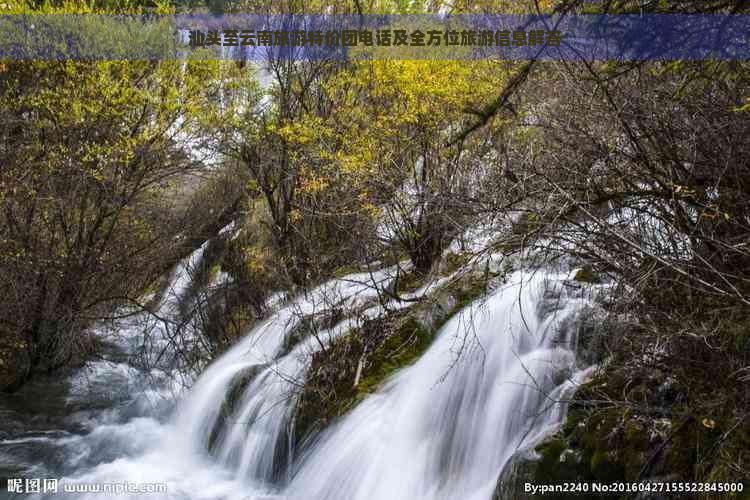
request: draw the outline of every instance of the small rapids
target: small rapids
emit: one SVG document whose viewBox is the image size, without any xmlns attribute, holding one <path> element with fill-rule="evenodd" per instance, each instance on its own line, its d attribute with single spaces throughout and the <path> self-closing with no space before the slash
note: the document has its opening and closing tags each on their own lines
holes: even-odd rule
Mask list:
<svg viewBox="0 0 750 500">
<path fill-rule="evenodd" d="M 520 271 L 511 274 L 506 283 L 452 317 L 437 334 L 432 346 L 413 365 L 405 367 L 328 429 L 293 449 L 295 392 L 304 383 L 312 352 L 331 339 L 348 333 L 364 318 L 384 314 L 378 292 L 390 285 L 392 269 L 337 278 L 291 301 L 277 304 L 275 313 L 251 329 L 236 345 L 206 367 L 187 391 L 175 386 L 164 365 L 143 373 L 121 359 L 144 345 L 144 338 L 135 326 L 116 338 L 110 355 L 50 385 L 31 387 L 17 401 L 0 405 L 0 418 L 12 424 L 0 433 L 0 472 L 5 477 L 60 478 L 59 493 L 34 498 L 113 498 L 109 493 L 62 493 L 65 485 L 118 483 L 166 485 L 166 492 L 117 495 L 127 499 L 330 500 L 492 499 L 499 472 L 514 452 L 533 443 L 564 419 L 565 400 L 586 373 L 576 364 L 577 313 L 587 302 L 580 288 L 571 287 L 566 273 Z M 290 341 L 301 319 L 331 307 L 360 312 L 311 337 Z M 166 316 L 177 314 L 177 302 L 189 286 L 187 268 L 200 261 L 202 248 L 179 267 L 160 310 Z M 166 340 L 153 332 L 148 344 L 152 352 L 163 351 Z M 446 279 L 411 293 L 411 298 L 428 295 Z M 389 302 L 388 309 L 408 307 L 412 302 Z"/>
</svg>

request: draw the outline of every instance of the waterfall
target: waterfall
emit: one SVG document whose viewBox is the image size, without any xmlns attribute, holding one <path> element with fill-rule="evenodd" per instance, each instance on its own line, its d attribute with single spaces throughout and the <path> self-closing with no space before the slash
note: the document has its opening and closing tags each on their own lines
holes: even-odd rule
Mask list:
<svg viewBox="0 0 750 500">
<path fill-rule="evenodd" d="M 383 387 L 297 451 L 290 447 L 296 388 L 304 381 L 312 352 L 319 348 L 320 337 L 311 336 L 290 344 L 290 336 L 303 318 L 334 308 L 359 312 L 318 333 L 324 343 L 347 333 L 365 318 L 378 317 L 387 309 L 408 307 L 413 302 L 383 302 L 379 292 L 390 283 L 394 270 L 385 269 L 375 273 L 361 273 L 333 280 L 287 303 L 277 296 L 274 314 L 250 330 L 234 347 L 208 365 L 168 418 L 143 416 L 116 422 L 109 421 L 86 435 L 60 439 L 80 456 L 70 464 L 64 483 L 100 482 L 167 483 L 169 492 L 158 496 L 165 499 L 287 500 L 491 499 L 499 471 L 517 449 L 532 444 L 563 419 L 565 406 L 557 401 L 566 398 L 582 376 L 575 361 L 576 312 L 586 301 L 563 273 L 525 271 L 512 273 L 506 284 L 452 317 L 439 331 L 431 347 L 412 365 L 397 372 Z M 102 460 L 80 460 L 81 455 L 104 445 L 115 451 Z M 412 299 L 427 294 L 448 281 L 448 277 L 405 296 Z M 173 286 L 181 295 L 187 288 L 178 271 Z M 152 494 L 125 496 L 131 499 L 154 499 Z M 70 492 L 62 498 L 85 498 Z"/>
<path fill-rule="evenodd" d="M 133 315 L 131 310 L 125 308 L 117 313 L 123 317 L 114 330 L 103 324 L 93 326 L 92 333 L 99 338 L 102 348 L 99 358 L 90 360 L 84 367 L 63 371 L 53 376 L 36 378 L 15 394 L 0 398 L 0 478 L 46 478 L 75 477 L 90 473 L 102 464 L 115 463 L 127 457 L 139 455 L 164 436 L 163 420 L 173 407 L 173 398 L 176 391 L 168 370 L 169 363 L 147 370 L 133 366 L 131 362 L 136 355 L 150 361 L 169 345 L 163 321 L 151 321 L 149 313 Z M 192 282 L 193 271 L 202 260 L 205 244 L 177 265 L 156 308 L 156 315 L 167 320 L 174 319 Z M 0 498 L 5 498 L 5 479 L 0 482 Z"/>
<path fill-rule="evenodd" d="M 340 500 L 491 499 L 498 473 L 514 451 L 561 420 L 561 407 L 553 403 L 576 381 L 571 377 L 561 385 L 558 377 L 576 366 L 570 343 L 575 339 L 566 322 L 582 301 L 564 297 L 561 276 L 515 273 L 510 283 L 490 296 L 485 302 L 477 302 L 452 318 L 442 329 L 434 344 L 421 359 L 392 378 L 380 392 L 367 399 L 336 425 L 310 449 L 285 493 L 287 498 L 300 499 Z"/>
<path fill-rule="evenodd" d="M 367 273 L 354 274 L 326 283 L 283 307 L 268 319 L 254 328 L 236 345 L 204 372 L 178 410 L 176 420 L 185 440 L 195 453 L 202 453 L 210 447 L 209 438 L 214 430 L 224 401 L 244 376 L 255 375 L 241 390 L 242 394 L 237 401 L 238 410 L 228 417 L 228 423 L 219 431 L 215 448 L 220 462 L 229 468 L 233 468 L 238 479 L 250 477 L 260 481 L 270 481 L 280 465 L 276 458 L 276 447 L 291 414 L 295 387 L 304 382 L 303 375 L 309 359 L 309 351 L 315 348 L 314 339 L 306 339 L 284 356 L 278 357 L 285 340 L 301 319 L 335 304 L 340 307 L 351 309 L 376 299 L 379 291 L 390 282 L 390 269 L 371 274 Z M 345 322 L 321 334 L 329 339 L 352 328 L 350 322 Z"/>
<path fill-rule="evenodd" d="M 189 331 L 182 332 L 179 337 L 171 338 L 170 322 L 178 323 L 181 312 L 181 307 L 192 283 L 193 276 L 201 263 L 208 241 L 177 264 L 153 314 L 143 312 L 128 318 L 128 310 L 123 310 L 122 314 L 126 319 L 118 323 L 114 332 L 102 329 L 96 333 L 104 340 L 110 341 L 115 345 L 119 352 L 115 360 L 91 361 L 71 379 L 73 386 L 69 400 L 88 397 L 90 391 L 98 385 L 102 385 L 104 390 L 111 390 L 111 385 L 116 385 L 118 390 L 129 391 L 136 397 L 165 396 L 177 389 L 170 383 L 167 389 L 167 373 L 178 361 L 167 354 L 174 350 L 171 345 L 178 341 L 189 341 L 195 332 Z M 137 355 L 141 356 L 140 363 L 151 368 L 150 372 L 142 373 L 121 358 L 131 358 Z M 159 382 L 159 387 L 153 387 L 155 382 Z M 113 374 L 118 376 L 113 380 Z"/>
</svg>

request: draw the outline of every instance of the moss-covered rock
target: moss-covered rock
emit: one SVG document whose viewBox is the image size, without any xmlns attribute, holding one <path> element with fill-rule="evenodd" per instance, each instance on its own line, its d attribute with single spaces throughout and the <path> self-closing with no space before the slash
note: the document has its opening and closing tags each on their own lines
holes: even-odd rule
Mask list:
<svg viewBox="0 0 750 500">
<path fill-rule="evenodd" d="M 425 277 L 412 269 L 399 275 L 396 283 L 395 284 L 395 290 L 399 293 L 407 293 L 416 291 L 425 282 Z"/>
<path fill-rule="evenodd" d="M 458 301 L 454 294 L 439 291 L 437 294 L 415 308 L 411 316 L 420 324 L 423 329 L 430 331 L 436 331 L 448 318 L 457 308 Z"/>
<path fill-rule="evenodd" d="M 533 450 L 527 449 L 518 450 L 509 460 L 499 476 L 493 500 L 530 500 L 540 497 L 526 490 L 526 484 L 539 485 L 551 485 L 567 483 L 573 481 L 582 482 L 596 480 L 590 473 L 588 464 L 580 451 L 571 448 L 566 438 L 559 432 L 551 435 L 535 446 Z M 570 493 L 562 492 L 548 492 L 543 497 L 557 499 L 571 498 Z M 590 499 L 600 498 L 597 494 L 576 491 L 575 498 Z"/>
<path fill-rule="evenodd" d="M 486 273 L 467 273 L 450 285 L 437 291 L 409 309 L 391 312 L 381 317 L 365 321 L 360 328 L 335 340 L 323 350 L 314 353 L 306 383 L 299 395 L 295 415 L 295 440 L 299 442 L 329 424 L 331 420 L 341 416 L 369 394 L 377 389 L 398 370 L 414 362 L 427 350 L 439 329 L 458 311 L 487 292 L 490 283 Z M 490 276 L 498 279 L 499 273 L 494 273 Z"/>
<path fill-rule="evenodd" d="M 460 269 L 468 264 L 471 260 L 471 254 L 467 253 L 458 253 L 450 252 L 445 255 L 442 261 L 440 269 L 443 274 L 450 274 L 456 272 Z"/>
<path fill-rule="evenodd" d="M 530 493 L 525 492 L 525 484 L 534 482 L 540 456 L 530 450 L 524 449 L 516 452 L 509 460 L 506 464 L 498 479 L 496 488 L 493 496 L 493 500 L 529 500 L 533 498 Z"/>
<path fill-rule="evenodd" d="M 426 330 L 414 317 L 400 311 L 382 317 L 366 321 L 359 329 L 333 342 L 324 350 L 314 353 L 306 384 L 299 396 L 295 414 L 295 436 L 299 441 L 328 425 L 331 420 L 343 414 L 372 391 L 397 370 L 413 362 L 428 348 L 435 331 Z"/>
<path fill-rule="evenodd" d="M 533 453 L 524 452 L 519 456 L 514 456 L 501 473 L 496 492 L 496 499 L 531 498 L 523 496 L 523 481 L 538 484 L 558 484 L 566 482 L 637 482 L 667 478 L 671 481 L 693 481 L 698 477 L 700 481 L 732 481 L 727 473 L 731 467 L 720 458 L 702 470 L 697 465 L 711 457 L 711 453 L 722 441 L 723 432 L 721 423 L 711 418 L 691 415 L 689 406 L 675 403 L 670 407 L 656 388 L 666 376 L 662 370 L 654 369 L 627 380 L 619 373 L 603 369 L 589 382 L 580 386 L 571 405 L 565 422 L 558 432 L 548 437 L 536 446 Z M 746 431 L 739 431 L 735 437 L 743 448 L 750 445 Z M 638 499 L 657 499 L 662 497 L 655 493 L 640 493 Z M 656 407 L 656 401 L 663 412 L 644 413 L 641 409 Z M 599 498 L 578 493 L 575 498 Z M 569 498 L 547 494 L 544 498 Z M 697 498 L 713 498 L 710 493 Z M 721 498 L 743 498 L 729 495 Z M 623 399 L 630 403 L 622 404 Z"/>
<path fill-rule="evenodd" d="M 594 270 L 591 266 L 586 265 L 576 271 L 574 278 L 575 281 L 585 283 L 591 283 L 593 284 L 601 282 L 601 277 Z"/>
<path fill-rule="evenodd" d="M 343 320 L 345 316 L 344 312 L 341 308 L 335 307 L 331 309 L 327 309 L 315 314 L 306 315 L 292 328 L 285 335 L 280 355 L 284 355 L 288 353 L 305 338 L 331 328 Z"/>
<path fill-rule="evenodd" d="M 222 403 L 216 422 L 209 435 L 208 444 L 209 451 L 213 451 L 217 444 L 218 440 L 226 430 L 228 424 L 229 426 L 247 387 L 257 374 L 267 367 L 267 365 L 254 365 L 240 372 L 231 380 L 229 388 Z"/>
<path fill-rule="evenodd" d="M 581 364 L 585 366 L 591 366 L 600 363 L 609 355 L 607 342 L 611 339 L 611 334 L 606 327 L 605 322 L 606 313 L 601 308 L 589 306 L 583 306 L 574 319 L 574 324 L 565 325 L 575 329 L 576 349 L 577 357 Z"/>
</svg>

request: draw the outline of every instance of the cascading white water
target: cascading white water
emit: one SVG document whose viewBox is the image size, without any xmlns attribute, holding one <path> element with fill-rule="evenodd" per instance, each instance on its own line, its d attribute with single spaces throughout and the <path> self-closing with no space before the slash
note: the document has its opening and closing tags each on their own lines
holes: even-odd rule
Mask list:
<svg viewBox="0 0 750 500">
<path fill-rule="evenodd" d="M 294 329 L 303 317 L 312 314 L 333 303 L 349 309 L 374 299 L 390 279 L 388 271 L 372 274 L 366 273 L 351 275 L 325 284 L 281 309 L 254 329 L 241 341 L 205 371 L 178 410 L 176 420 L 193 452 L 204 453 L 209 447 L 209 438 L 214 430 L 228 392 L 233 389 L 233 382 L 248 374 L 248 370 L 258 366 L 262 368 L 243 391 L 237 406 L 240 410 L 234 413 L 217 438 L 217 454 L 221 463 L 234 470 L 238 479 L 250 477 L 260 481 L 270 480 L 277 465 L 275 454 L 278 438 L 283 432 L 291 410 L 295 385 L 300 383 L 307 358 L 304 351 L 310 348 L 310 342 L 304 342 L 280 359 L 276 359 L 289 332 Z"/>
<path fill-rule="evenodd" d="M 378 393 L 367 399 L 325 435 L 307 454 L 296 476 L 285 492 L 286 498 L 340 500 L 491 499 L 500 470 L 516 449 L 559 421 L 561 406 L 552 404 L 573 380 L 561 385 L 558 379 L 563 370 L 574 368 L 575 361 L 568 330 L 560 327 L 563 320 L 570 317 L 581 301 L 558 296 L 562 276 L 516 273 L 509 284 L 489 297 L 486 302 L 477 302 L 457 315 L 444 326 L 434 344 L 420 360 L 397 375 Z M 560 303 L 550 311 L 539 307 L 555 296 Z"/>
<path fill-rule="evenodd" d="M 89 361 L 84 367 L 50 377 L 41 377 L 32 381 L 17 394 L 0 399 L 0 475 L 11 477 L 58 477 L 62 475 L 73 475 L 126 456 L 139 454 L 163 434 L 162 416 L 173 407 L 174 381 L 165 370 L 170 363 L 163 363 L 165 369 L 155 367 L 150 370 L 135 368 L 129 361 L 138 353 L 148 366 L 169 344 L 163 321 L 147 321 L 147 315 L 141 314 L 123 319 L 115 330 L 98 325 L 93 332 L 102 342 L 101 358 Z M 157 307 L 156 316 L 173 321 L 179 313 L 180 305 L 192 283 L 192 275 L 202 259 L 204 244 L 176 267 Z M 4 479 L 0 484 L 0 498 L 5 498 L 5 483 Z M 123 316 L 131 312 L 123 308 Z"/>
<path fill-rule="evenodd" d="M 374 300 L 380 292 L 392 280 L 393 268 L 372 274 L 366 273 L 352 275 L 330 282 L 314 291 L 308 296 L 283 309 L 273 317 L 271 325 L 264 323 L 258 331 L 252 333 L 223 359 L 216 363 L 216 368 L 225 375 L 200 378 L 213 386 L 214 396 L 189 398 L 179 415 L 186 427 L 197 429 L 191 439 L 199 451 L 208 448 L 207 438 L 218 416 L 216 394 L 225 395 L 230 388 L 231 381 L 252 365 L 254 357 L 256 365 L 268 364 L 244 390 L 238 405 L 239 411 L 234 412 L 220 434 L 214 447 L 222 465 L 234 471 L 237 480 L 249 479 L 273 489 L 272 482 L 279 479 L 279 472 L 287 472 L 286 466 L 292 450 L 284 450 L 291 432 L 290 428 L 295 399 L 295 392 L 303 382 L 310 360 L 310 354 L 320 348 L 320 344 L 350 332 L 364 318 L 374 318 L 384 313 L 384 307 L 379 303 L 366 308 L 356 317 L 345 319 L 335 326 L 303 340 L 287 354 L 272 362 L 270 358 L 277 353 L 286 334 L 302 318 L 334 299 L 338 306 L 350 310 Z M 247 343 L 270 337 L 273 347 L 265 349 L 267 358 L 248 355 Z M 408 299 L 424 295 L 444 281 L 440 280 L 403 296 Z M 392 300 L 387 303 L 390 310 L 407 307 L 411 302 L 396 302 Z M 222 390 L 217 390 L 212 379 L 219 379 Z M 198 428 L 192 427 L 190 422 L 202 422 Z M 277 329 L 272 333 L 265 331 L 270 326 Z"/>
<path fill-rule="evenodd" d="M 282 307 L 268 319 L 251 330 L 242 340 L 208 367 L 179 404 L 173 419 L 161 425 L 149 418 L 128 423 L 127 435 L 142 430 L 156 438 L 147 443 L 139 443 L 138 453 L 132 453 L 112 462 L 104 463 L 66 479 L 70 483 L 82 483 L 124 481 L 147 483 L 169 482 L 171 498 L 203 498 L 208 490 L 217 495 L 209 498 L 245 498 L 250 491 L 268 491 L 268 483 L 280 461 L 274 457 L 275 447 L 293 409 L 292 389 L 301 381 L 309 358 L 304 355 L 315 348 L 311 339 L 304 340 L 287 354 L 279 357 L 286 337 L 302 318 L 334 306 L 349 310 L 377 302 L 378 294 L 392 281 L 393 269 L 387 269 L 379 272 L 354 274 L 326 283 Z M 247 374 L 250 369 L 258 373 L 247 385 L 231 419 L 220 424 L 213 455 L 208 454 L 210 436 L 217 426 L 228 393 L 236 387 L 235 382 Z M 346 332 L 352 325 L 345 322 L 321 334 L 328 338 Z M 380 306 L 372 306 L 362 314 L 371 313 Z M 129 439 L 124 434 L 117 439 Z"/>
<path fill-rule="evenodd" d="M 177 322 L 180 314 L 180 306 L 191 285 L 193 276 L 201 263 L 208 242 L 206 242 L 176 266 L 156 308 L 155 316 L 159 320 L 151 321 L 151 315 L 147 313 L 139 314 L 122 321 L 114 332 L 99 331 L 100 338 L 111 341 L 127 357 L 131 357 L 139 353 L 142 357 L 142 363 L 153 368 L 148 378 L 151 385 L 158 380 L 163 389 L 166 382 L 164 370 L 155 367 L 168 367 L 176 361 L 165 355 L 176 340 L 170 338 L 168 321 Z M 136 389 L 151 393 L 155 387 L 146 388 L 143 374 L 123 360 L 104 360 L 90 362 L 73 377 L 69 401 L 79 397 L 86 398 L 98 384 L 103 384 L 102 390 L 112 390 L 113 374 L 120 382 L 118 389 L 126 392 Z M 178 340 L 186 340 L 192 336 L 183 331 Z"/>
<path fill-rule="evenodd" d="M 180 401 L 172 418 L 166 421 L 140 417 L 72 440 L 101 440 L 123 449 L 119 459 L 83 467 L 65 480 L 69 482 L 95 482 L 168 483 L 168 493 L 156 495 L 165 499 L 287 499 L 292 500 L 383 499 L 490 499 L 499 471 L 516 449 L 534 441 L 563 419 L 564 405 L 555 403 L 576 384 L 573 330 L 570 321 L 584 300 L 566 292 L 565 276 L 552 273 L 512 273 L 509 283 L 453 317 L 439 332 L 432 346 L 415 364 L 400 371 L 378 391 L 301 450 L 285 450 L 294 403 L 294 390 L 304 379 L 310 352 L 318 348 L 318 338 L 307 338 L 285 353 L 285 340 L 301 318 L 331 306 L 350 308 L 358 305 L 361 316 L 374 317 L 384 313 L 377 301 L 378 291 L 388 284 L 390 270 L 371 275 L 367 273 L 334 280 L 282 307 L 207 368 Z M 357 322 L 351 318 L 320 334 L 326 339 L 347 333 Z M 231 393 L 240 389 L 230 414 L 222 409 Z M 415 292 L 414 296 L 428 293 L 441 282 Z M 97 496 L 69 494 L 67 498 L 93 498 Z M 125 496 L 154 500 L 151 494 Z M 389 308 L 408 306 L 391 301 Z"/>
</svg>

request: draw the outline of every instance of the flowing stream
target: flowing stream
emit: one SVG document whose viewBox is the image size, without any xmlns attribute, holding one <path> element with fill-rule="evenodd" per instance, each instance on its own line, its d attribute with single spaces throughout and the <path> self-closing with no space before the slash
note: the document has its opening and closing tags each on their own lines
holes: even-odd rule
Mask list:
<svg viewBox="0 0 750 500">
<path fill-rule="evenodd" d="M 363 318 L 383 314 L 377 292 L 389 284 L 391 272 L 387 270 L 338 278 L 293 300 L 279 303 L 271 316 L 248 332 L 237 344 L 205 368 L 187 391 L 168 376 L 169 363 L 158 364 L 147 373 L 133 368 L 126 360 L 145 340 L 136 325 L 118 334 L 104 357 L 64 376 L 36 382 L 0 404 L 0 477 L 60 478 L 59 493 L 35 498 L 112 498 L 112 494 L 64 492 L 62 488 L 92 484 L 166 485 L 166 492 L 119 495 L 116 499 L 337 500 L 491 499 L 500 470 L 516 450 L 532 444 L 562 421 L 566 405 L 560 404 L 585 374 L 576 363 L 577 313 L 587 300 L 579 287 L 572 286 L 566 273 L 521 271 L 512 273 L 505 284 L 452 317 L 438 332 L 432 345 L 416 363 L 401 370 L 337 422 L 296 450 L 292 448 L 295 389 L 303 383 L 312 352 L 326 341 L 349 332 Z M 331 307 L 360 313 L 293 345 L 290 340 L 301 318 Z M 179 302 L 190 284 L 187 269 L 201 259 L 201 248 L 181 265 L 159 310 L 165 317 L 179 314 Z M 149 340 L 152 352 L 163 352 L 168 333 L 156 331 Z M 410 298 L 429 294 L 445 280 L 413 292 Z M 408 307 L 412 302 L 390 302 L 389 308 Z"/>
</svg>

